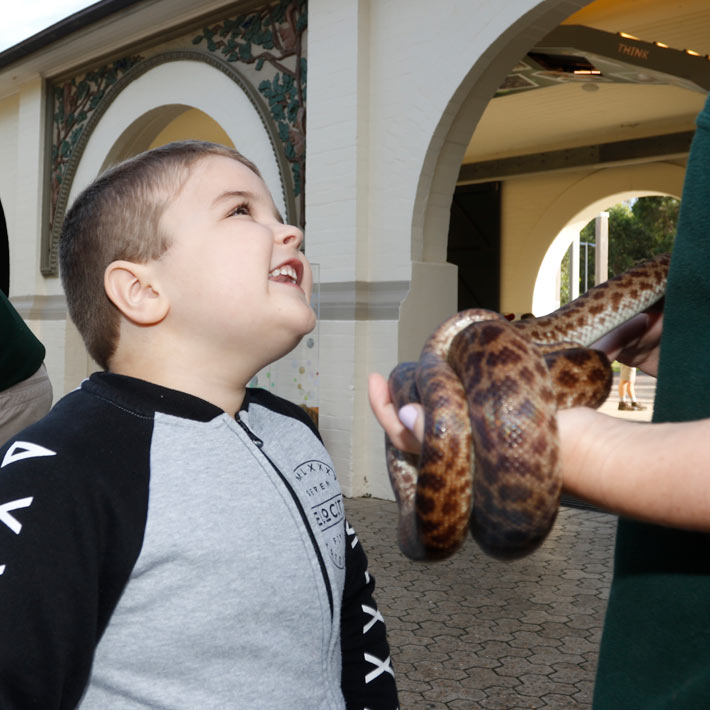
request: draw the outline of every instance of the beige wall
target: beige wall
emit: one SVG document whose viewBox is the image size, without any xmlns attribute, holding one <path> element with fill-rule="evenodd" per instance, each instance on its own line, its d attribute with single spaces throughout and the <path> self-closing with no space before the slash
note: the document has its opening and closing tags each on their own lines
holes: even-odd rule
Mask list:
<svg viewBox="0 0 710 710">
<path fill-rule="evenodd" d="M 564 237 L 552 248 L 557 236 L 569 225 L 578 224 L 578 230 L 602 210 L 625 199 L 652 194 L 669 194 L 677 197 L 681 195 L 685 170 L 682 164 L 656 162 L 592 170 L 562 172 L 554 174 L 544 174 L 505 181 L 502 192 L 502 236 L 501 311 L 519 313 L 531 311 L 540 316 L 555 308 L 555 283 L 560 261 L 571 240 L 571 233 Z"/>
<path fill-rule="evenodd" d="M 211 117 L 203 111 L 194 108 L 190 108 L 168 123 L 153 140 L 148 149 L 164 145 L 170 142 L 189 139 L 199 139 L 228 146 L 234 149 L 234 144 L 224 129 Z"/>
</svg>

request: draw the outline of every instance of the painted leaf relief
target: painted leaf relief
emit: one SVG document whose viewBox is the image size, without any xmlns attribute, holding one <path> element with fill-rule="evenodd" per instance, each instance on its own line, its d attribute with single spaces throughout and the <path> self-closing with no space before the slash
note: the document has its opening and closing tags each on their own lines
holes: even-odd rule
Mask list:
<svg viewBox="0 0 710 710">
<path fill-rule="evenodd" d="M 196 36 L 187 35 L 182 42 L 201 46 L 223 61 L 239 64 L 240 71 L 251 70 L 249 78 L 264 98 L 275 123 L 291 168 L 300 221 L 304 213 L 306 59 L 304 55 L 304 34 L 307 28 L 307 0 L 281 0 L 276 4 L 250 13 L 227 19 L 204 29 Z M 50 157 L 49 234 L 53 233 L 54 222 L 64 216 L 57 214 L 59 195 L 71 158 L 92 115 L 122 76 L 135 66 L 165 48 L 157 46 L 145 51 L 143 56 L 130 56 L 78 75 L 51 87 L 52 117 L 52 131 Z M 181 43 L 170 42 L 173 49 Z"/>
<path fill-rule="evenodd" d="M 193 39 L 193 44 L 204 46 L 209 51 L 220 55 L 224 60 L 252 66 L 259 73 L 267 65 L 276 70 L 271 78 L 265 78 L 256 85 L 269 107 L 292 170 L 295 194 L 302 202 L 305 153 L 305 118 L 306 60 L 303 54 L 303 36 L 307 26 L 306 0 L 282 0 L 278 5 L 253 13 L 241 15 L 206 28 Z"/>
<path fill-rule="evenodd" d="M 51 98 L 53 102 L 51 159 L 50 170 L 50 230 L 51 232 L 58 197 L 70 157 L 85 128 L 89 118 L 109 90 L 129 69 L 142 60 L 139 55 L 119 60 L 75 77 L 53 87 Z"/>
</svg>

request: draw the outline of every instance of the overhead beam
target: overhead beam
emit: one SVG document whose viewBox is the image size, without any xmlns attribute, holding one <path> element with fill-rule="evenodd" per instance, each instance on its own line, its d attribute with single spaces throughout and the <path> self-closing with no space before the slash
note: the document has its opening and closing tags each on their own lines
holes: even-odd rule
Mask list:
<svg viewBox="0 0 710 710">
<path fill-rule="evenodd" d="M 658 42 L 649 42 L 621 33 L 612 33 L 581 25 L 560 25 L 540 41 L 535 47 L 535 51 L 544 51 L 544 48 L 558 49 L 565 47 L 573 48 L 582 53 L 592 53 L 614 60 L 684 79 L 693 83 L 704 91 L 710 91 L 710 58 L 687 49 L 677 49 L 668 47 Z"/>
<path fill-rule="evenodd" d="M 629 164 L 659 160 L 683 159 L 688 154 L 694 131 L 684 131 L 670 134 L 591 145 L 575 148 L 556 150 L 461 165 L 457 184 L 469 184 L 499 180 L 520 176 L 553 171 L 564 171 L 590 167 L 597 167 L 618 164 Z"/>
</svg>

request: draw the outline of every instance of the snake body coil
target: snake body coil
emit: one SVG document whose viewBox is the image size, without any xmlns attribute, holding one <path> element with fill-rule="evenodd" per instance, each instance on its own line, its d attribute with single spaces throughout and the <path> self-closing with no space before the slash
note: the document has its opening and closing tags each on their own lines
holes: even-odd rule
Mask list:
<svg viewBox="0 0 710 710">
<path fill-rule="evenodd" d="M 401 363 L 392 371 L 388 385 L 396 407 L 420 401 L 425 411 L 425 435 L 420 456 L 399 451 L 386 439 L 388 471 L 399 507 L 399 547 L 411 559 L 442 559 L 461 547 L 468 528 L 484 552 L 500 558 L 515 558 L 531 552 L 544 540 L 556 518 L 561 487 L 556 417 L 557 409 L 575 406 L 598 407 L 607 398 L 613 377 L 605 354 L 587 347 L 622 323 L 663 298 L 669 258 L 664 254 L 596 287 L 548 316 L 510 323 L 498 313 L 477 309 L 462 311 L 443 323 L 427 341 L 418 363 Z"/>
</svg>

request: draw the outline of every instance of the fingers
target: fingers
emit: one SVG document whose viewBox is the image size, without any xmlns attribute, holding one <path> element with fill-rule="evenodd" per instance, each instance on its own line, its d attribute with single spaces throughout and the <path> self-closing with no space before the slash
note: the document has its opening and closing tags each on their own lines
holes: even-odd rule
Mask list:
<svg viewBox="0 0 710 710">
<path fill-rule="evenodd" d="M 374 415 L 396 448 L 417 454 L 420 450 L 420 443 L 423 436 L 423 413 L 420 405 L 414 404 L 403 407 L 405 420 L 414 431 L 407 427 L 401 419 L 391 399 L 387 382 L 381 374 L 374 373 L 369 376 L 368 389 L 369 401 Z"/>
<path fill-rule="evenodd" d="M 412 403 L 401 408 L 398 413 L 398 418 L 408 431 L 412 433 L 417 442 L 417 452 L 424 437 L 424 415 L 422 406 L 418 403 Z"/>
<path fill-rule="evenodd" d="M 589 347 L 603 351 L 611 361 L 616 359 L 620 352 L 631 344 L 639 340 L 648 329 L 649 316 L 645 313 L 641 313 L 628 320 L 605 335 Z"/>
<path fill-rule="evenodd" d="M 590 347 L 603 351 L 611 361 L 618 360 L 630 366 L 638 367 L 652 375 L 656 375 L 658 362 L 659 345 L 663 324 L 663 316 L 661 311 L 647 311 L 631 318 L 594 343 Z"/>
</svg>

